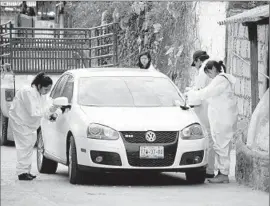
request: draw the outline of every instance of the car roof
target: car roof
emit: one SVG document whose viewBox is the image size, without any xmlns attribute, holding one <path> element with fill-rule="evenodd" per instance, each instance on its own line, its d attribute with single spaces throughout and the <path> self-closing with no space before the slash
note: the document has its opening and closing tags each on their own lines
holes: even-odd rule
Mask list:
<svg viewBox="0 0 270 206">
<path fill-rule="evenodd" d="M 84 77 L 99 76 L 124 76 L 129 77 L 136 76 L 155 77 L 168 77 L 162 73 L 158 71 L 152 71 L 136 68 L 116 68 L 108 67 L 106 68 L 91 68 L 75 69 L 66 71 L 64 74 L 68 74 L 67 73 L 72 75 L 76 78 Z"/>
</svg>

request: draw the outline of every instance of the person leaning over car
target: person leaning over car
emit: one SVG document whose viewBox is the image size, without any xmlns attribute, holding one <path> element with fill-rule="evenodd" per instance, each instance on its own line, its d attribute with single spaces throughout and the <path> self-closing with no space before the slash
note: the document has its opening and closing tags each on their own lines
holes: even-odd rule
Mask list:
<svg viewBox="0 0 270 206">
<path fill-rule="evenodd" d="M 214 143 L 213 148 L 215 152 L 215 166 L 217 167 L 218 173 L 215 177 L 209 180 L 210 183 L 228 183 L 229 179 L 228 177 L 230 169 L 230 158 L 231 142 L 233 138 L 234 134 L 236 130 L 238 111 L 236 97 L 234 94 L 234 87 L 236 82 L 236 78 L 230 74 L 224 73 L 226 72 L 226 68 L 222 61 L 217 62 L 217 61 L 212 60 L 207 62 L 206 66 L 204 68 L 205 73 L 211 78 L 213 79 L 209 85 L 204 88 L 200 90 L 192 90 L 187 93 L 189 99 L 207 100 L 209 102 L 208 113 L 209 123 L 210 121 L 211 135 Z"/>
<path fill-rule="evenodd" d="M 206 172 L 206 178 L 212 178 L 216 175 L 214 175 L 214 171 L 215 153 L 213 149 L 213 141 L 211 136 L 210 127 L 208 116 L 208 105 L 207 101 L 203 100 L 204 101 L 198 101 L 196 102 L 197 106 L 195 108 L 194 106 L 194 111 L 198 117 L 200 121 L 203 131 L 204 135 L 208 140 L 208 153 L 207 151 L 208 164 Z M 206 51 L 199 50 L 193 53 L 193 61 L 191 65 L 195 67 L 198 71 L 197 77 L 196 75 L 195 78 L 195 83 L 192 89 L 197 90 L 199 90 L 205 88 L 211 81 L 211 79 L 206 75 L 204 71 L 204 67 L 207 62 L 209 58 L 209 56 Z M 188 99 L 189 104 L 193 104 L 194 103 L 189 100 Z M 192 88 L 186 88 L 186 91 L 190 90 Z"/>
<path fill-rule="evenodd" d="M 53 82 L 51 78 L 43 73 L 39 73 L 32 82 L 30 87 L 25 87 L 19 90 L 16 94 L 12 103 L 9 113 L 9 120 L 15 142 L 15 145 L 17 153 L 17 174 L 19 180 L 32 180 L 37 177 L 30 173 L 32 160 L 33 149 L 37 139 L 36 132 L 40 125 L 42 117 L 46 117 L 52 119 L 50 120 L 55 120 L 59 114 L 63 113 L 58 107 L 51 104 L 46 97 L 46 95 L 51 89 Z"/>
</svg>

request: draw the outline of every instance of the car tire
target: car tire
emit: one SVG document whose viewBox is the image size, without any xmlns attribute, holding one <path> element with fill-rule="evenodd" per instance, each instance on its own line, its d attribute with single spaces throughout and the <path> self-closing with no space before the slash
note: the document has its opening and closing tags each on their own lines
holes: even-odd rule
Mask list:
<svg viewBox="0 0 270 206">
<path fill-rule="evenodd" d="M 41 129 L 38 131 L 37 140 L 37 167 L 39 172 L 42 173 L 51 174 L 55 174 L 57 170 L 58 164 L 58 163 L 45 157 L 44 154 L 44 146 L 42 134 Z"/>
<path fill-rule="evenodd" d="M 71 136 L 70 139 L 68 155 L 68 166 L 69 182 L 72 184 L 81 184 L 83 181 L 83 172 L 79 170 L 78 166 L 77 157 L 77 153 L 75 141 L 73 136 Z"/>
<path fill-rule="evenodd" d="M 0 141 L 0 145 L 8 145 L 9 143 L 8 138 L 7 140 L 8 130 L 8 118 L 3 115 L 2 110 L 1 112 L 1 117 L 0 132 L 1 132 L 0 135 L 1 133 Z"/>
<path fill-rule="evenodd" d="M 186 180 L 191 183 L 194 184 L 203 184 L 205 182 L 206 176 L 206 170 L 204 169 L 200 170 L 192 170 L 188 171 L 184 174 L 186 174 Z"/>
</svg>

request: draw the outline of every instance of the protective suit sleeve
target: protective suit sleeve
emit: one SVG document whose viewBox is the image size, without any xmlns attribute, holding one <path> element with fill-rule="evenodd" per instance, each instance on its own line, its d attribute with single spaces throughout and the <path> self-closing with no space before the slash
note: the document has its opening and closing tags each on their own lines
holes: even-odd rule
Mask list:
<svg viewBox="0 0 270 206">
<path fill-rule="evenodd" d="M 223 77 L 219 76 L 217 76 L 210 84 L 203 89 L 196 91 L 192 91 L 188 92 L 188 98 L 192 99 L 201 100 L 205 100 L 210 98 L 213 97 L 217 96 L 223 93 L 228 85 L 229 85 L 229 83 L 227 79 Z"/>
<path fill-rule="evenodd" d="M 150 71 L 157 71 L 151 63 L 150 66 L 148 69 Z"/>
<path fill-rule="evenodd" d="M 22 93 L 22 98 L 25 105 L 26 110 L 29 112 L 30 116 L 35 117 L 42 117 L 49 118 L 49 116 L 57 111 L 57 113 L 61 114 L 62 113 L 60 109 L 58 109 L 55 111 L 51 111 L 51 106 L 52 108 L 53 104 L 52 100 L 45 97 L 43 103 L 42 101 L 42 105 L 39 104 L 36 97 L 34 97 L 30 91 L 26 91 Z"/>
<path fill-rule="evenodd" d="M 41 105 L 38 105 L 37 99 L 32 95 L 30 91 L 25 90 L 25 92 L 22 92 L 22 99 L 24 103 L 24 105 L 27 111 L 29 112 L 30 116 L 35 117 L 42 117 L 44 115 L 43 110 Z"/>
</svg>

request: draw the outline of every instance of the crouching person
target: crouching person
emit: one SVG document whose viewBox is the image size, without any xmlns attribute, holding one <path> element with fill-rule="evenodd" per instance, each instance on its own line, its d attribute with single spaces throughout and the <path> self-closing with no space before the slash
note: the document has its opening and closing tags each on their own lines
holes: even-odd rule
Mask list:
<svg viewBox="0 0 270 206">
<path fill-rule="evenodd" d="M 32 156 L 34 148 L 37 138 L 36 132 L 40 125 L 42 117 L 54 119 L 60 114 L 62 113 L 61 109 L 57 106 L 53 106 L 51 101 L 46 98 L 46 95 L 51 89 L 53 82 L 51 78 L 43 73 L 39 73 L 34 79 L 30 87 L 26 87 L 19 90 L 16 94 L 11 106 L 9 113 L 9 120 L 11 128 L 13 133 L 17 155 L 17 174 L 19 180 L 32 180 L 37 177 L 30 173 L 32 160 Z"/>
<path fill-rule="evenodd" d="M 237 104 L 236 98 L 234 94 L 234 87 L 236 80 L 232 75 L 225 73 L 225 67 L 222 61 L 218 62 L 214 61 L 208 61 L 204 69 L 205 72 L 209 77 L 213 79 L 209 85 L 203 89 L 196 91 L 192 90 L 187 93 L 188 99 L 208 100 L 209 104 L 208 111 L 208 115 L 211 131 L 212 138 L 214 143 L 213 148 L 215 152 L 215 164 L 218 174 L 213 179 L 209 179 L 209 182 L 214 183 L 228 183 L 229 179 L 228 177 L 230 169 L 230 157 L 231 141 L 233 137 L 236 130 L 237 117 L 238 113 Z"/>
</svg>

